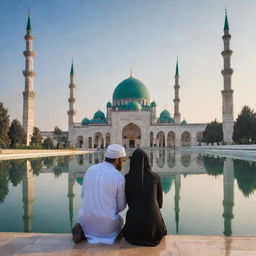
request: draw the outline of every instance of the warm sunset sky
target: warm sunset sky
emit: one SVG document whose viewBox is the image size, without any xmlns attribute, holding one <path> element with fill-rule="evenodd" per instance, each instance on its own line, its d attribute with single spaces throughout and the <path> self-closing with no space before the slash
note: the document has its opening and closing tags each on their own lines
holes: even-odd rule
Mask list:
<svg viewBox="0 0 256 256">
<path fill-rule="evenodd" d="M 8 108 L 11 118 L 22 120 L 22 92 L 24 88 L 24 78 L 22 74 L 25 64 L 23 53 L 25 46 L 24 37 L 27 19 L 27 11 L 31 9 L 32 32 L 35 38 L 34 49 L 37 55 L 34 60 L 34 69 L 37 74 L 34 81 L 34 87 L 36 94 L 36 125 L 42 130 L 52 130 L 57 124 L 62 130 L 67 130 L 67 117 L 69 90 L 68 86 L 71 61 L 73 56 L 76 76 L 76 97 L 77 121 L 79 122 L 86 116 L 91 119 L 96 110 L 100 109 L 104 112 L 107 101 L 112 99 L 112 93 L 118 84 L 129 76 L 129 69 L 133 67 L 133 75 L 145 83 L 149 90 L 151 99 L 156 101 L 158 113 L 166 107 L 173 116 L 174 78 L 176 57 L 179 56 L 180 72 L 180 106 L 181 116 L 189 122 L 209 122 L 216 118 L 221 122 L 221 112 L 223 80 L 220 72 L 223 65 L 221 53 L 223 46 L 222 40 L 225 10 L 227 8 L 231 36 L 232 64 L 234 71 L 232 78 L 232 86 L 234 90 L 234 108 L 235 118 L 245 103 L 256 110 L 256 0 L 250 0 L 96 0 L 0 0 L 0 100 Z"/>
</svg>

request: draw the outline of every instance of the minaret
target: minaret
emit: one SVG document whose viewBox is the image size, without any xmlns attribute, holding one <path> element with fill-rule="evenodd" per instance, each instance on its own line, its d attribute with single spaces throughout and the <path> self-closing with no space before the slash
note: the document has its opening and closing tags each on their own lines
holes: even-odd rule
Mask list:
<svg viewBox="0 0 256 256">
<path fill-rule="evenodd" d="M 32 44 L 34 38 L 32 35 L 32 31 L 31 27 L 30 16 L 28 16 L 27 26 L 26 29 L 27 33 L 24 38 L 25 38 L 26 42 L 26 49 L 23 53 L 25 57 L 25 69 L 23 72 L 23 74 L 25 78 L 25 89 L 23 93 L 23 128 L 26 134 L 26 145 L 30 145 L 31 137 L 33 133 L 34 125 L 34 99 L 35 93 L 33 90 L 33 77 L 35 76 L 35 72 L 33 72 L 33 59 L 35 55 L 35 52 L 33 51 Z"/>
<path fill-rule="evenodd" d="M 179 87 L 180 89 L 179 80 L 179 71 L 178 64 L 178 60 L 177 58 L 176 66 L 175 79 L 175 83 L 174 87 L 175 91 L 175 97 L 173 101 L 174 103 L 174 117 L 175 123 L 179 124 L 180 122 L 179 104 L 180 103 L 179 94 Z"/>
<path fill-rule="evenodd" d="M 68 124 L 69 137 L 69 141 L 71 140 L 70 137 L 70 133 L 71 129 L 73 126 L 75 122 L 75 116 L 76 112 L 74 108 L 74 104 L 76 99 L 75 98 L 75 87 L 76 87 L 74 83 L 74 73 L 73 60 L 72 62 L 70 74 L 70 82 L 69 86 L 70 90 L 70 96 L 68 100 L 69 102 L 69 108 L 68 113 L 67 111 L 69 117 Z"/>
<path fill-rule="evenodd" d="M 226 145 L 226 143 L 228 144 L 233 142 L 232 138 L 233 132 L 234 121 L 233 114 L 233 91 L 231 88 L 231 77 L 233 73 L 233 69 L 231 67 L 231 60 L 232 50 L 230 50 L 230 42 L 231 36 L 229 33 L 229 27 L 227 15 L 227 11 L 225 15 L 224 32 L 223 38 L 224 44 L 224 50 L 222 53 L 223 58 L 224 62 L 224 68 L 221 72 L 223 76 L 224 85 L 224 89 L 222 91 L 222 114 L 223 136 L 223 140 Z"/>
</svg>

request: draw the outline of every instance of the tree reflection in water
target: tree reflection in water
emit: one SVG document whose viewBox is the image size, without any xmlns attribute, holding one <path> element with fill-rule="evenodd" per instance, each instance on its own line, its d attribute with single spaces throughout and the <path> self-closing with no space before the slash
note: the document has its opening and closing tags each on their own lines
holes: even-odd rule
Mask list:
<svg viewBox="0 0 256 256">
<path fill-rule="evenodd" d="M 3 203 L 5 199 L 5 198 L 9 191 L 8 184 L 8 173 L 9 161 L 0 161 L 0 203 Z"/>
<path fill-rule="evenodd" d="M 204 156 L 203 159 L 204 164 L 206 171 L 209 175 L 215 176 L 222 175 L 223 173 L 224 162 L 224 158 L 218 157 L 208 156 Z"/>
<path fill-rule="evenodd" d="M 235 177 L 237 180 L 238 186 L 239 188 L 243 193 L 245 197 L 248 197 L 253 194 L 256 189 L 256 163 L 254 162 L 250 162 L 242 160 L 234 160 L 234 171 Z"/>
</svg>

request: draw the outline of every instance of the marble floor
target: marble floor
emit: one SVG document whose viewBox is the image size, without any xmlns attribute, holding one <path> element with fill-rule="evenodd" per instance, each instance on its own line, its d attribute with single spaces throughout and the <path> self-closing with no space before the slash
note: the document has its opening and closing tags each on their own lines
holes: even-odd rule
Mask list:
<svg viewBox="0 0 256 256">
<path fill-rule="evenodd" d="M 0 233 L 0 256 L 23 255 L 33 255 L 44 256 L 42 255 L 67 256 L 111 256 L 162 256 L 256 256 L 256 237 L 232 237 L 228 238 L 219 236 L 178 236 L 170 235 L 166 236 L 158 246 L 154 247 L 147 247 L 133 246 L 129 244 L 123 239 L 119 240 L 113 245 L 103 245 L 99 244 L 95 245 L 88 244 L 87 242 L 82 242 L 78 244 L 74 244 L 70 234 L 49 234 L 27 233 Z"/>
</svg>

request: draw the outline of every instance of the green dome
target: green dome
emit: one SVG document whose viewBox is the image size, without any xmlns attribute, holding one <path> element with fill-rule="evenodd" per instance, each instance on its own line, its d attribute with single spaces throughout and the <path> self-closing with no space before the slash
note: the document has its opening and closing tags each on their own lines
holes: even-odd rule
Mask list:
<svg viewBox="0 0 256 256">
<path fill-rule="evenodd" d="M 112 107 L 112 105 L 110 101 L 108 101 L 106 105 L 106 107 Z"/>
<path fill-rule="evenodd" d="M 131 77 L 129 77 L 129 78 L 122 81 L 115 89 L 113 95 L 113 100 L 128 99 L 145 99 L 149 101 L 150 99 L 149 93 L 145 85 L 139 80 L 135 78 Z"/>
<path fill-rule="evenodd" d="M 105 115 L 101 110 L 97 110 L 99 111 L 96 111 L 93 117 L 93 119 L 105 119 Z"/>
<path fill-rule="evenodd" d="M 154 101 L 152 101 L 150 105 L 152 107 L 156 107 L 156 102 Z"/>
<path fill-rule="evenodd" d="M 90 122 L 90 120 L 89 119 L 85 117 L 82 121 L 82 124 L 89 124 Z"/>
<path fill-rule="evenodd" d="M 163 110 L 160 114 L 160 119 L 159 117 L 157 122 L 162 123 L 174 123 L 174 119 L 172 118 L 171 117 L 169 111 L 165 109 L 166 110 Z"/>
<path fill-rule="evenodd" d="M 91 119 L 90 123 L 106 123 L 106 121 L 105 114 L 101 111 L 99 110 L 96 112 L 95 113 L 92 120 Z"/>
<path fill-rule="evenodd" d="M 142 107 L 138 102 L 132 101 L 127 105 L 126 109 L 129 110 L 141 110 L 142 108 Z"/>
<path fill-rule="evenodd" d="M 165 109 L 166 110 L 163 110 L 160 114 L 160 118 L 170 118 L 171 116 L 170 117 L 170 112 L 169 111 Z"/>
</svg>

